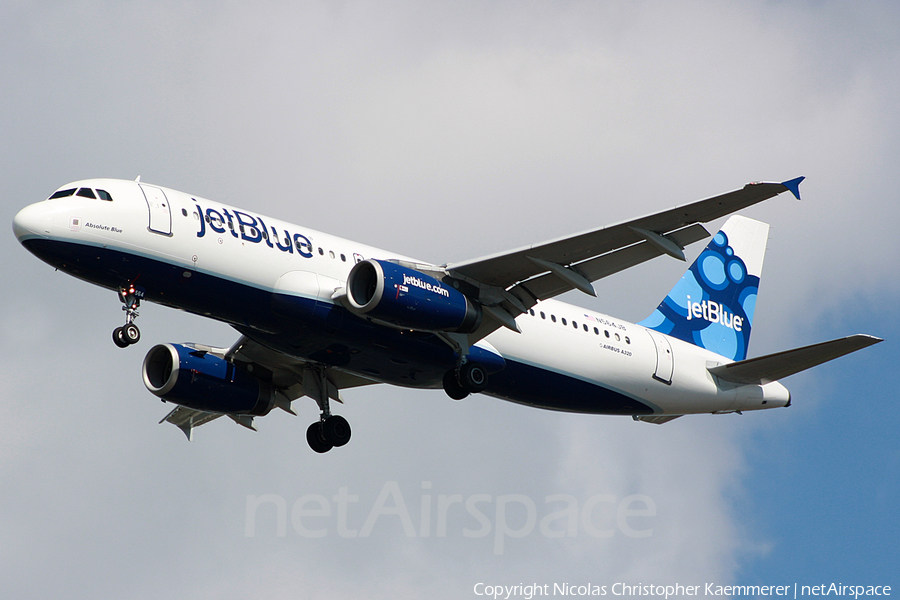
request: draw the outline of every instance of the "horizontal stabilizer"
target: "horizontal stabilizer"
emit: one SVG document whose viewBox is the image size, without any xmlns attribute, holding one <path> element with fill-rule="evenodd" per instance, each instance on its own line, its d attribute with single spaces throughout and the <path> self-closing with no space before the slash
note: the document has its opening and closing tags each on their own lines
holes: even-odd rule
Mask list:
<svg viewBox="0 0 900 600">
<path fill-rule="evenodd" d="M 880 342 L 884 340 L 873 336 L 859 334 L 756 358 L 708 368 L 709 372 L 720 379 L 732 383 L 748 385 L 763 385 L 789 376 Z"/>
</svg>

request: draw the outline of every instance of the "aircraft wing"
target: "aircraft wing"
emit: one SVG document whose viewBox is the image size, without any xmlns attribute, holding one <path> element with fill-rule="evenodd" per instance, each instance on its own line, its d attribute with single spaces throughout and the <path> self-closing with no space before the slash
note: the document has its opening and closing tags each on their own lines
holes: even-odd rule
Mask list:
<svg viewBox="0 0 900 600">
<path fill-rule="evenodd" d="M 293 400 L 309 395 L 321 405 L 324 397 L 343 403 L 339 390 L 373 384 L 377 382 L 331 368 L 325 368 L 273 350 L 247 336 L 243 336 L 230 348 L 215 348 L 196 345 L 200 349 L 230 361 L 240 368 L 271 384 L 275 391 L 274 406 L 295 415 L 291 407 Z M 221 416 L 227 416 L 236 423 L 255 431 L 253 415 L 241 415 L 209 412 L 178 406 L 159 422 L 171 422 L 184 432 L 188 440 L 192 440 L 192 430 Z"/>
<path fill-rule="evenodd" d="M 591 282 L 665 254 L 684 260 L 683 247 L 710 236 L 701 224 L 727 215 L 787 191 L 799 199 L 799 184 L 804 178 L 800 177 L 780 183 L 750 183 L 740 189 L 693 203 L 622 223 L 526 247 L 473 260 L 448 264 L 443 268 L 451 277 L 477 287 L 478 298 L 486 309 L 488 319 L 469 339 L 480 339 L 501 325 L 517 330 L 514 319 L 541 300 L 553 297 L 575 288 L 595 296 Z"/>
<path fill-rule="evenodd" d="M 311 363 L 271 349 L 247 336 L 242 336 L 227 352 L 224 357 L 258 377 L 271 382 L 276 389 L 282 390 L 292 400 L 306 395 L 316 398 L 317 393 L 311 380 L 315 371 L 319 368 Z M 328 367 L 326 371 L 329 397 L 342 403 L 339 392 L 343 389 L 378 383 L 377 382 Z"/>
</svg>

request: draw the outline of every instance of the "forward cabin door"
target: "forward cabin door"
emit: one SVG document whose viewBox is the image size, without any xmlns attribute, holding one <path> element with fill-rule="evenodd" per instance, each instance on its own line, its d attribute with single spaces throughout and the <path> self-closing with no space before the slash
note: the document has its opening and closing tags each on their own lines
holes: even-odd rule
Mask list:
<svg viewBox="0 0 900 600">
<path fill-rule="evenodd" d="M 147 202 L 149 211 L 149 230 L 153 232 L 165 235 L 171 235 L 171 213 L 169 203 L 162 189 L 144 184 L 139 184 Z"/>
<path fill-rule="evenodd" d="M 655 331 L 647 330 L 654 342 L 657 356 L 656 367 L 653 377 L 661 382 L 671 385 L 674 367 L 674 362 L 672 348 L 667 336 Z"/>
</svg>

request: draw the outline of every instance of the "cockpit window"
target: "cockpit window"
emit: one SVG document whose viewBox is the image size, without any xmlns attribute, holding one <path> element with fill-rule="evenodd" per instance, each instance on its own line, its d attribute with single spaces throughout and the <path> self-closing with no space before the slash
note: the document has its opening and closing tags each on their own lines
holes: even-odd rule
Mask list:
<svg viewBox="0 0 900 600">
<path fill-rule="evenodd" d="M 73 188 L 60 190 L 51 195 L 49 199 L 54 199 L 67 197 L 75 195 L 82 197 L 96 199 L 98 198 L 105 201 L 113 201 L 111 194 L 105 190 L 99 189 L 95 190 L 85 187 L 83 188 Z"/>
<path fill-rule="evenodd" d="M 49 199 L 54 199 L 66 197 L 74 195 L 76 190 L 75 188 L 70 189 L 60 190 L 51 195 Z"/>
</svg>

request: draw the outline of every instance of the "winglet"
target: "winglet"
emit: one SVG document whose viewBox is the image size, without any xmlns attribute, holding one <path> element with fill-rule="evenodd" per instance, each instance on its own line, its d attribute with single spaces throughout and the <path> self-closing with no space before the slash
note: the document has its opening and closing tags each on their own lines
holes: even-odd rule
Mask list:
<svg viewBox="0 0 900 600">
<path fill-rule="evenodd" d="M 801 200 L 799 188 L 800 183 L 805 179 L 805 175 L 797 178 L 780 183 L 787 188 L 795 197 L 797 200 Z"/>
<path fill-rule="evenodd" d="M 189 442 L 193 441 L 192 433 L 193 431 L 193 426 L 191 422 L 186 422 L 182 424 L 177 426 L 186 436 Z"/>
</svg>

